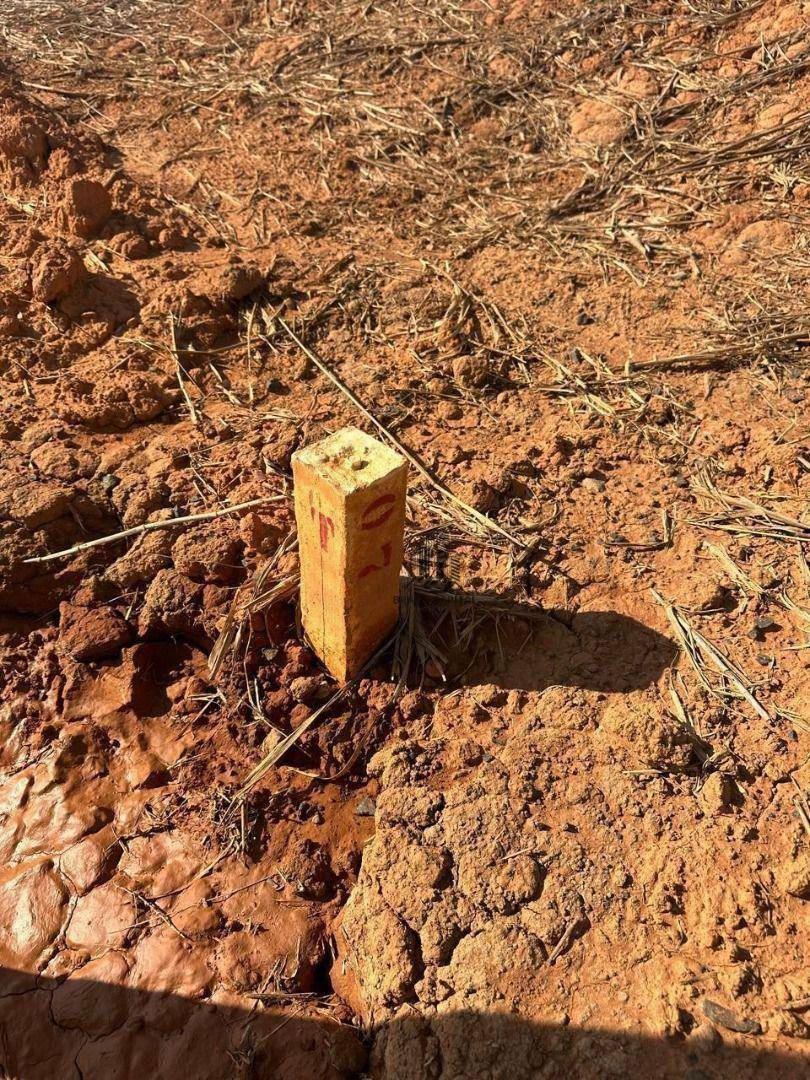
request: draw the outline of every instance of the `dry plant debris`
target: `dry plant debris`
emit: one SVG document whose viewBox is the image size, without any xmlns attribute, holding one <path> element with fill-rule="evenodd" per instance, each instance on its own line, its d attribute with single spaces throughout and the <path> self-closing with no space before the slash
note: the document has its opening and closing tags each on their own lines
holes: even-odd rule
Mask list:
<svg viewBox="0 0 810 1080">
<path fill-rule="evenodd" d="M 806 1072 L 810 1031 L 810 763 L 807 752 L 810 641 L 808 349 L 810 345 L 810 8 L 805 0 L 602 0 L 592 3 L 198 0 L 6 0 L 0 19 L 0 838 L 0 1071 L 11 1076 L 361 1077 L 536 1076 L 786 1077 Z M 412 463 L 400 628 L 356 682 L 339 688 L 319 669 L 296 624 L 297 553 L 289 493 L 290 456 L 298 447 L 352 422 L 391 441 Z"/>
</svg>

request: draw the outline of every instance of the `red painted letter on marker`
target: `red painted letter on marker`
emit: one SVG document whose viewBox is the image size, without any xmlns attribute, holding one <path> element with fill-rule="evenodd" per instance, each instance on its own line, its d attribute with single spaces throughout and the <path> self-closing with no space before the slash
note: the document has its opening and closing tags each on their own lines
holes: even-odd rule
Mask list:
<svg viewBox="0 0 810 1080">
<path fill-rule="evenodd" d="M 382 545 L 383 560 L 382 564 L 370 564 L 361 569 L 358 574 L 358 579 L 362 579 L 372 573 L 381 570 L 390 565 L 391 561 L 392 549 L 392 544 L 387 542 Z"/>
</svg>

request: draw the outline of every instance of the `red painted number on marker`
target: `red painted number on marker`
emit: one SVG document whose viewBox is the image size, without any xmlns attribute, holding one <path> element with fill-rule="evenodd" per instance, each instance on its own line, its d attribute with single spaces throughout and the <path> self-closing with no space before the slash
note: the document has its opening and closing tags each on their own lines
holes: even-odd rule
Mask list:
<svg viewBox="0 0 810 1080">
<path fill-rule="evenodd" d="M 358 579 L 364 578 L 370 574 L 383 569 L 389 566 L 391 562 L 392 551 L 392 547 L 391 543 L 384 543 L 382 546 L 383 562 L 380 564 L 370 564 L 361 569 L 358 575 Z"/>
<path fill-rule="evenodd" d="M 334 535 L 335 528 L 333 519 L 315 508 L 315 506 L 311 504 L 310 508 L 313 521 L 317 520 L 319 529 L 319 533 L 320 545 L 322 550 L 327 550 L 330 535 Z"/>
</svg>

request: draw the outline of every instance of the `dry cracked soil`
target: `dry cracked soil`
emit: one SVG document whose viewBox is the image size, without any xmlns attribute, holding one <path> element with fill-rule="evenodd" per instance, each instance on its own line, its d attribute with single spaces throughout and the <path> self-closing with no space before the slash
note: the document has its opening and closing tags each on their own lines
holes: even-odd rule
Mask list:
<svg viewBox="0 0 810 1080">
<path fill-rule="evenodd" d="M 807 411 L 810 279 L 810 5 L 804 0 L 502 0 L 4 0 L 0 17 L 0 1075 L 11 1080 L 316 1080 L 796 1079 L 810 1074 L 810 669 L 810 416 Z M 384 654 L 340 695 L 300 634 L 290 459 L 295 450 L 349 423 L 400 443 L 424 466 L 410 475 L 400 628 Z"/>
</svg>

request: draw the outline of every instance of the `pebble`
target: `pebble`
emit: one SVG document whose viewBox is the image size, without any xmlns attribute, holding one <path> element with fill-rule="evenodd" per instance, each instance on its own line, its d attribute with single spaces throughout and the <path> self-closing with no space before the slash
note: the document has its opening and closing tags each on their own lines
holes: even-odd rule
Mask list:
<svg viewBox="0 0 810 1080">
<path fill-rule="evenodd" d="M 780 868 L 778 877 L 781 887 L 789 894 L 803 900 L 810 900 L 810 850 L 802 848 L 796 857 L 783 863 Z"/>
<path fill-rule="evenodd" d="M 59 640 L 61 649 L 78 662 L 88 662 L 114 656 L 132 640 L 132 629 L 120 613 L 111 607 L 83 609 L 65 602 L 60 607 L 60 621 Z"/>
<path fill-rule="evenodd" d="M 355 809 L 356 816 L 361 817 L 373 817 L 376 810 L 376 801 L 370 797 L 365 797 L 359 801 Z"/>
<path fill-rule="evenodd" d="M 581 482 L 581 487 L 590 493 L 600 493 L 604 492 L 606 486 L 603 480 L 593 477 L 585 477 Z"/>
<path fill-rule="evenodd" d="M 744 1034 L 761 1034 L 762 1030 L 760 1023 L 755 1020 L 741 1018 L 731 1010 L 709 999 L 704 998 L 702 1006 L 704 1013 L 709 1020 L 728 1030 Z"/>
</svg>

